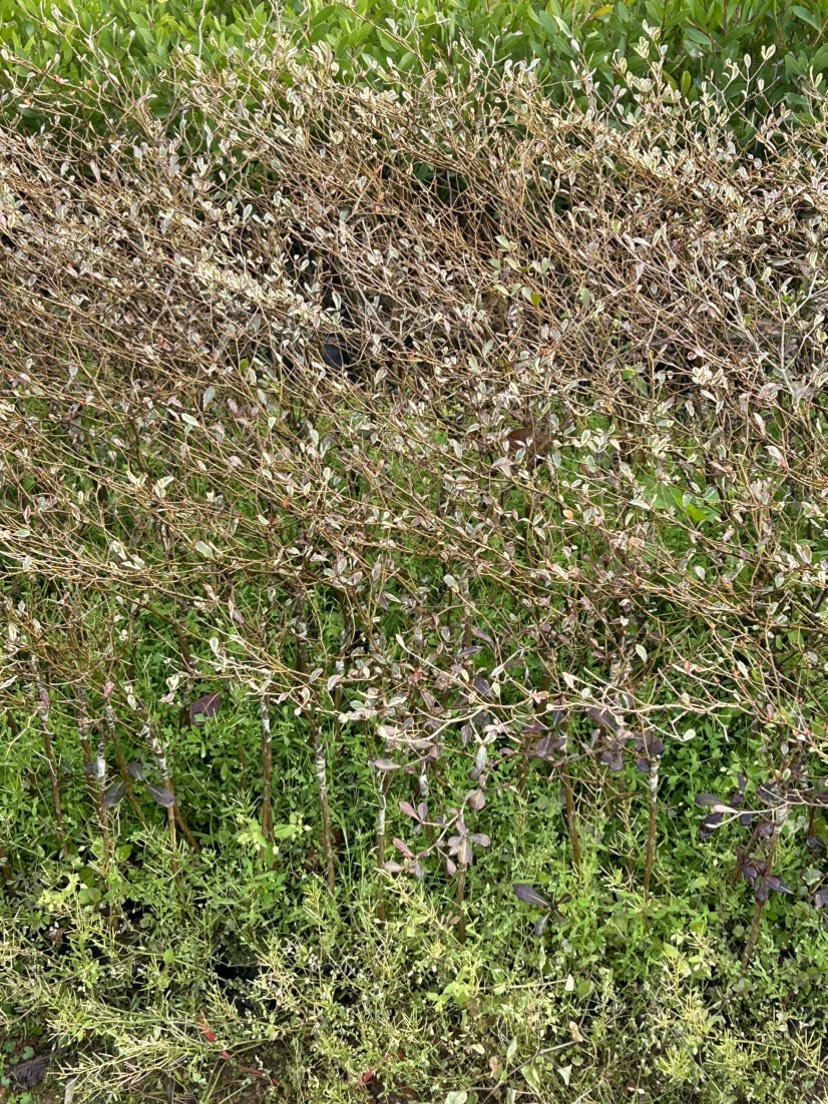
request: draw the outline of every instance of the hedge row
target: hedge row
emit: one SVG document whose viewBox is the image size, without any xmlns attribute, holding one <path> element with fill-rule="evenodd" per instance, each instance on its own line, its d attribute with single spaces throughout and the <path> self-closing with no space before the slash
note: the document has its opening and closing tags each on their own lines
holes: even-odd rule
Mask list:
<svg viewBox="0 0 828 1104">
<path fill-rule="evenodd" d="M 516 62 L 531 62 L 551 95 L 559 97 L 586 61 L 603 93 L 617 82 L 619 64 L 644 77 L 656 48 L 664 51 L 666 76 L 692 100 L 707 79 L 731 102 L 743 104 L 748 121 L 779 102 L 800 113 L 809 110 L 805 87 L 811 80 L 823 91 L 828 60 L 828 0 L 745 0 L 621 0 L 604 4 L 593 0 L 421 0 L 401 7 L 386 0 L 353 0 L 349 3 L 293 0 L 277 7 L 245 0 L 35 0 L 0 0 L 1 73 L 34 69 L 67 80 L 87 79 L 91 85 L 151 83 L 155 74 L 167 68 L 177 47 L 190 48 L 209 66 L 223 66 L 234 54 L 287 33 L 302 54 L 324 44 L 331 52 L 343 79 L 362 79 L 373 69 L 379 79 L 394 80 L 399 73 L 412 75 L 440 61 L 468 67 L 472 46 L 496 73 Z M 157 100 L 153 110 L 164 115 L 172 105 Z M 24 106 L 23 113 L 37 124 L 37 112 Z"/>
</svg>

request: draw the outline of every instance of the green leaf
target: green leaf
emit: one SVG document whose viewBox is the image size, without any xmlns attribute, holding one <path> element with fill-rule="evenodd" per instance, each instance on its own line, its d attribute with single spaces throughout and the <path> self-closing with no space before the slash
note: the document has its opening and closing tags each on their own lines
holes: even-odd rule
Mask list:
<svg viewBox="0 0 828 1104">
<path fill-rule="evenodd" d="M 818 31 L 822 31 L 822 24 L 818 17 L 808 9 L 800 5 L 794 5 L 791 10 L 795 15 Z"/>
</svg>

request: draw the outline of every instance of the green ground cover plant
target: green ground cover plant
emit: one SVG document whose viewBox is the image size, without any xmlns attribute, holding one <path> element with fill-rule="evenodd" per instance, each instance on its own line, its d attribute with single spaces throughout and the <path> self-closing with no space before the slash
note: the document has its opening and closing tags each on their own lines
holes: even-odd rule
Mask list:
<svg viewBox="0 0 828 1104">
<path fill-rule="evenodd" d="M 141 98 L 98 101 L 99 135 L 68 112 L 83 86 L 20 77 L 6 104 L 54 110 L 55 124 L 36 136 L 7 130 L 0 159 L 2 387 L 0 421 L 2 659 L 0 663 L 0 1029 L 6 1040 L 0 1075 L 17 1104 L 46 1071 L 72 1100 L 514 1101 L 781 1102 L 824 1099 L 826 609 L 826 126 L 816 86 L 795 130 L 780 107 L 757 128 L 755 152 L 733 143 L 733 116 L 747 109 L 708 90 L 688 104 L 656 63 L 645 76 L 624 73 L 609 105 L 581 72 L 579 97 L 558 104 L 519 66 L 497 78 L 475 57 L 376 87 L 341 82 L 329 50 L 302 59 L 289 36 L 215 71 L 184 55 L 155 76 L 154 94 L 177 107 L 176 131 Z"/>
</svg>

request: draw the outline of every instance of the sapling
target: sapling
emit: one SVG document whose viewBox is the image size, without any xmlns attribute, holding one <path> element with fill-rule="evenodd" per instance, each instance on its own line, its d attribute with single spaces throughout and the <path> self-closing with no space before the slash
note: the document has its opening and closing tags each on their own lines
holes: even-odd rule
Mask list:
<svg viewBox="0 0 828 1104">
<path fill-rule="evenodd" d="M 467 871 L 473 860 L 473 844 L 486 848 L 490 842 L 489 837 L 483 833 L 469 833 L 461 812 L 454 822 L 456 834 L 448 839 L 448 852 L 447 869 L 449 874 L 457 877 L 456 897 L 457 913 L 457 929 L 458 941 L 463 944 L 466 938 L 466 915 L 465 911 Z"/>
<path fill-rule="evenodd" d="M 636 769 L 648 774 L 648 823 L 645 864 L 643 883 L 643 897 L 646 905 L 649 894 L 651 877 L 656 849 L 656 841 L 659 767 L 664 748 L 662 741 L 651 734 L 645 734 L 635 740 L 633 745 L 636 761 Z"/>
<path fill-rule="evenodd" d="M 335 875 L 327 771 L 327 764 L 318 716 L 315 708 L 309 717 L 313 732 L 312 743 L 314 770 L 319 798 L 321 815 L 322 846 L 326 867 L 326 880 L 331 893 L 335 886 Z M 299 676 L 308 676 L 308 627 L 306 619 L 306 606 L 300 598 L 300 616 L 296 619 L 294 627 L 296 650 L 296 671 Z M 310 691 L 304 690 L 306 702 L 310 700 Z"/>
<path fill-rule="evenodd" d="M 0 843 L 0 874 L 8 891 L 13 881 L 13 877 L 11 869 L 4 847 Z"/>
<path fill-rule="evenodd" d="M 121 780 L 120 785 L 132 808 L 144 828 L 148 827 L 147 821 L 135 794 L 131 777 L 118 733 L 116 719 L 111 699 L 114 686 L 113 682 L 108 682 L 104 688 L 104 716 L 108 733 L 111 740 Z"/>
<path fill-rule="evenodd" d="M 572 850 L 573 864 L 576 870 L 580 868 L 582 857 L 580 838 L 578 831 L 573 788 L 568 759 L 568 742 L 567 735 L 555 736 L 551 734 L 568 720 L 568 715 L 565 710 L 554 707 L 524 728 L 524 736 L 542 734 L 530 748 L 524 752 L 524 762 L 531 758 L 537 758 L 550 762 L 558 772 L 564 797 L 565 813 L 568 833 Z"/>
<path fill-rule="evenodd" d="M 313 730 L 314 771 L 317 782 L 320 801 L 322 828 L 322 838 L 326 867 L 326 877 L 329 890 L 333 893 L 335 886 L 335 873 L 328 790 L 327 773 L 327 762 L 322 737 L 321 726 L 315 722 Z"/>
<path fill-rule="evenodd" d="M 168 828 L 172 849 L 176 852 L 176 825 L 192 850 L 198 853 L 201 849 L 185 822 L 174 788 L 164 745 L 153 724 L 148 710 L 139 702 L 145 716 L 145 722 L 142 733 L 155 760 L 157 770 L 161 777 L 162 786 L 158 787 L 144 781 L 145 790 L 153 799 L 167 811 Z M 128 766 L 127 771 L 132 776 L 141 779 L 141 768 L 130 770 Z"/>
<path fill-rule="evenodd" d="M 103 730 L 100 731 L 98 746 L 94 755 L 89 737 L 91 723 L 88 715 L 85 690 L 81 686 L 76 689 L 78 734 L 84 762 L 84 772 L 101 831 L 103 864 L 104 873 L 108 871 L 111 848 L 109 834 L 108 811 L 105 799 L 106 784 L 105 741 Z"/>
<path fill-rule="evenodd" d="M 259 698 L 259 707 L 262 735 L 262 807 L 261 822 L 262 836 L 269 846 L 272 854 L 275 846 L 271 791 L 272 775 L 272 738 L 269 702 L 267 694 L 262 693 Z"/>
<path fill-rule="evenodd" d="M 64 858 L 68 853 L 62 811 L 57 769 L 50 729 L 50 702 L 48 690 L 40 675 L 38 659 L 35 653 L 31 654 L 31 668 L 35 683 L 37 703 L 37 710 L 40 722 L 45 755 L 49 772 L 53 804 L 59 840 Z"/>
<path fill-rule="evenodd" d="M 701 793 L 696 795 L 695 804 L 712 810 L 704 817 L 698 833 L 702 839 L 707 839 L 724 824 L 736 821 L 746 827 L 759 817 L 746 847 L 738 852 L 736 869 L 753 891 L 754 909 L 751 925 L 741 959 L 743 969 L 748 965 L 759 937 L 764 911 L 770 892 L 789 894 L 793 892 L 781 878 L 772 872 L 780 832 L 787 817 L 789 806 L 785 785 L 776 779 L 758 788 L 757 795 L 766 807 L 766 811 L 759 813 L 742 810 L 747 779 L 739 774 L 738 789 L 733 792 L 728 803 L 711 794 Z M 759 841 L 765 841 L 764 858 L 759 859 L 751 857 Z M 790 782 L 794 776 L 789 770 L 785 783 Z"/>
<path fill-rule="evenodd" d="M 376 760 L 373 765 L 378 781 L 378 802 L 376 844 L 376 855 L 377 869 L 381 872 L 386 869 L 385 851 L 386 845 L 387 798 L 391 780 L 390 772 L 398 766 L 386 760 Z M 378 919 L 384 923 L 386 918 L 385 902 L 381 878 L 378 887 Z"/>
<path fill-rule="evenodd" d="M 741 873 L 753 891 L 754 901 L 754 914 L 747 941 L 742 954 L 741 963 L 743 968 L 748 965 L 759 936 L 764 909 L 771 891 L 788 894 L 793 892 L 782 879 L 771 872 L 775 855 L 778 836 L 774 835 L 767 846 L 767 859 L 744 864 Z"/>
</svg>

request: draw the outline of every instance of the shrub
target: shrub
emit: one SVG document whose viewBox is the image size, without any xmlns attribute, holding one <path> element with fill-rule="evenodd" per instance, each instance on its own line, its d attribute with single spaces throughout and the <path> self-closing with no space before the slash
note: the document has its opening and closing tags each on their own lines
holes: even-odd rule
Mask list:
<svg viewBox="0 0 828 1104">
<path fill-rule="evenodd" d="M 385 0 L 355 0 L 351 3 L 289 3 L 273 11 L 263 3 L 206 0 L 202 5 L 176 0 L 119 0 L 103 9 L 97 0 L 46 5 L 42 0 L 4 0 L 0 7 L 0 39 L 6 74 L 46 71 L 78 85 L 95 87 L 91 98 L 84 87 L 76 87 L 76 103 L 94 104 L 94 95 L 120 84 L 151 88 L 153 111 L 164 117 L 176 107 L 160 95 L 160 87 L 172 94 L 173 84 L 154 82 L 181 48 L 194 52 L 207 66 L 223 67 L 231 55 L 249 56 L 262 40 L 272 46 L 285 31 L 306 60 L 318 45 L 330 50 L 343 80 L 397 83 L 445 64 L 481 78 L 489 85 L 513 63 L 529 63 L 549 94 L 559 103 L 569 95 L 577 74 L 587 65 L 595 77 L 594 92 L 611 98 L 620 63 L 636 76 L 644 76 L 657 49 L 663 51 L 665 80 L 694 100 L 706 81 L 717 86 L 728 101 L 744 108 L 728 117 L 741 135 L 752 139 L 754 123 L 778 102 L 802 113 L 810 101 L 803 86 L 812 78 L 822 82 L 828 59 L 826 0 L 804 0 L 800 3 L 758 0 L 736 5 L 715 0 L 622 0 L 606 4 L 593 0 L 485 3 L 469 0 L 388 7 Z M 34 107 L 24 105 L 21 112 L 34 130 L 43 119 Z"/>
<path fill-rule="evenodd" d="M 478 81 L 445 69 L 395 92 L 339 83 L 326 54 L 305 66 L 286 47 L 214 73 L 191 63 L 158 77 L 158 95 L 181 106 L 179 138 L 138 99 L 109 121 L 108 133 L 7 134 L 1 163 L 3 388 L 0 416 L 3 592 L 1 877 L 3 1018 L 56 1038 L 85 1098 L 179 1085 L 221 1099 L 249 1080 L 275 1095 L 348 1100 L 354 1088 L 423 1100 L 514 1092 L 549 1100 L 561 1088 L 611 1101 L 633 1083 L 660 1100 L 792 1099 L 820 1091 L 821 1059 L 810 1034 L 821 1013 L 826 950 L 814 894 L 824 877 L 800 827 L 819 845 L 824 733 L 826 150 L 824 118 L 787 131 L 783 112 L 758 129 L 761 159 L 734 147 L 728 105 L 711 94 L 688 106 L 654 68 L 646 81 L 628 73 L 612 106 L 554 106 L 525 71 L 504 75 L 479 116 Z M 747 856 L 735 822 L 772 792 L 770 831 Z M 46 105 L 48 84 L 25 83 L 11 100 Z M 757 888 L 777 878 L 795 893 L 768 895 L 756 924 Z M 737 847 L 755 899 L 730 885 Z"/>
</svg>

